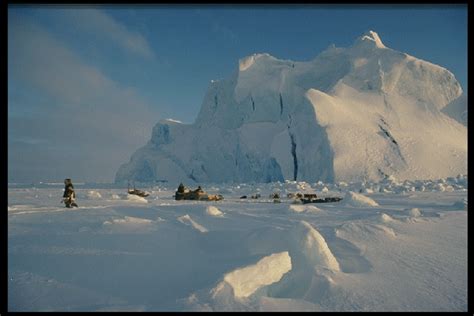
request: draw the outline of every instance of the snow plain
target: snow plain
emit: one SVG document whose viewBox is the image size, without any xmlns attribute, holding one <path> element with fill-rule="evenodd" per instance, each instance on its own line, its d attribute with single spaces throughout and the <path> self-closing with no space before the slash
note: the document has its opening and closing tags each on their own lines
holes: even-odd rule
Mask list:
<svg viewBox="0 0 474 316">
<path fill-rule="evenodd" d="M 437 180 L 400 182 L 393 177 L 377 183 L 310 183 L 289 181 L 264 184 L 202 184 L 203 189 L 212 194 L 223 194 L 224 200 L 216 202 L 192 201 L 174 201 L 175 186 L 157 185 L 140 188 L 152 193 L 144 200 L 127 198 L 126 189 L 111 185 L 94 186 L 76 185 L 78 208 L 68 209 L 59 203 L 63 189 L 60 184 L 24 187 L 9 185 L 8 197 L 8 311 L 467 311 L 467 175 Z M 285 196 L 292 192 L 315 192 L 320 196 L 339 196 L 344 198 L 341 202 L 320 204 L 295 204 Z M 277 191 L 282 196 L 281 203 L 274 203 L 269 194 Z M 262 199 L 239 199 L 244 195 L 250 196 L 260 192 Z"/>
</svg>

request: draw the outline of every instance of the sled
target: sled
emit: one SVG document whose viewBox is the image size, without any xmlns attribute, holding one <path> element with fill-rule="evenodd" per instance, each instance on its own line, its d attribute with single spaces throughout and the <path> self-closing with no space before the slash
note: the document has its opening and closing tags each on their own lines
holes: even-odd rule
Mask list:
<svg viewBox="0 0 474 316">
<path fill-rule="evenodd" d="M 207 193 L 202 190 L 200 186 L 199 185 L 198 189 L 192 191 L 186 188 L 181 184 L 177 191 L 175 193 L 175 200 L 189 200 L 210 201 L 218 201 L 223 199 L 223 195 L 212 195 Z"/>
<path fill-rule="evenodd" d="M 340 197 L 327 197 L 323 198 L 302 198 L 301 200 L 303 204 L 314 203 L 321 203 L 338 202 L 342 200 L 342 198 Z"/>
<path fill-rule="evenodd" d="M 136 189 L 134 189 L 130 190 L 129 188 L 128 193 L 131 194 L 136 195 L 141 197 L 145 197 L 149 196 L 149 194 L 143 191 Z"/>
<path fill-rule="evenodd" d="M 145 197 L 149 196 L 149 193 L 146 192 L 135 188 L 135 184 L 133 189 L 130 189 L 130 184 L 128 184 L 128 194 L 131 194 L 136 195 L 141 197 Z"/>
<path fill-rule="evenodd" d="M 198 192 L 190 191 L 191 192 L 186 192 L 180 193 L 182 192 L 176 192 L 175 195 L 175 200 L 191 200 L 210 201 L 218 201 L 223 199 L 223 195 L 213 195 L 202 192 Z"/>
</svg>

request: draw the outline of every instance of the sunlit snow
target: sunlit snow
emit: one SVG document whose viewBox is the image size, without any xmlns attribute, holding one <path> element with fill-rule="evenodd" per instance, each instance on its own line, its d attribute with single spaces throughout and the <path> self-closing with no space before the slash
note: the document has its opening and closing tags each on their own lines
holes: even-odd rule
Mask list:
<svg viewBox="0 0 474 316">
<path fill-rule="evenodd" d="M 224 200 L 216 202 L 174 200 L 175 186 L 162 184 L 140 187 L 150 193 L 145 202 L 130 200 L 125 187 L 114 185 L 76 185 L 78 208 L 67 209 L 60 202 L 63 187 L 59 184 L 9 185 L 8 195 L 8 311 L 467 311 L 467 175 L 435 180 L 331 183 L 311 183 L 291 181 L 269 183 L 201 184 L 210 195 L 224 192 Z M 319 196 L 339 196 L 345 198 L 341 202 L 314 204 L 295 204 L 295 200 L 286 197 L 288 193 L 298 192 L 302 188 Z M 268 196 L 273 192 L 280 192 L 281 203 L 276 203 Z M 244 195 L 250 196 L 258 192 L 262 195 L 260 199 L 240 199 Z M 450 185 L 453 191 L 441 190 Z"/>
</svg>

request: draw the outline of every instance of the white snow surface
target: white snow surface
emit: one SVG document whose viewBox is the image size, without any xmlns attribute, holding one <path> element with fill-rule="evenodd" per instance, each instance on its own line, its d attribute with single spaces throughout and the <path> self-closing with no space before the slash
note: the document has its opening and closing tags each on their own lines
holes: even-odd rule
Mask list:
<svg viewBox="0 0 474 316">
<path fill-rule="evenodd" d="M 174 200 L 175 185 L 161 184 L 142 188 L 150 192 L 146 204 L 127 200 L 127 188 L 104 184 L 75 186 L 79 208 L 66 208 L 61 203 L 62 185 L 8 185 L 8 311 L 78 312 L 101 311 L 353 311 L 404 311 L 447 312 L 468 310 L 467 275 L 467 175 L 459 176 L 427 180 L 402 180 L 394 176 L 378 182 L 365 181 L 336 183 L 292 181 L 264 183 L 215 184 L 201 183 L 202 188 L 211 194 L 223 193 L 224 200 L 215 202 Z M 344 199 L 338 203 L 296 204 L 286 194 L 300 191 L 315 192 L 319 197 L 338 196 Z M 365 196 L 378 204 L 361 203 L 356 206 L 346 202 L 354 196 Z M 101 199 L 87 199 L 89 190 L 101 194 Z M 281 203 L 274 203 L 269 194 L 280 192 Z M 261 193 L 261 199 L 239 199 L 244 195 L 250 196 Z M 454 190 L 442 190 L 449 186 Z M 212 216 L 221 212 L 226 215 Z"/>
<path fill-rule="evenodd" d="M 189 182 L 212 183 L 266 182 L 292 180 L 335 182 L 378 181 L 392 175 L 401 181 L 441 178 L 467 173 L 467 96 L 450 70 L 387 47 L 376 32 L 369 31 L 359 37 L 347 48 L 330 47 L 310 61 L 281 60 L 267 53 L 254 54 L 241 59 L 235 71 L 229 78 L 211 82 L 195 122 L 191 124 L 184 124 L 174 120 L 161 120 L 153 129 L 150 141 L 132 155 L 130 161 L 122 165 L 116 173 L 116 182 L 131 180 L 146 182 L 165 181 L 170 183 Z"/>
</svg>

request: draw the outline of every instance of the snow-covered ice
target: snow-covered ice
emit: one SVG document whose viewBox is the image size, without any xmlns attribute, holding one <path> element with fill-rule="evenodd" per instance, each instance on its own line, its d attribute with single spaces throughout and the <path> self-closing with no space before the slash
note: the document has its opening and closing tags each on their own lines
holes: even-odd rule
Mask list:
<svg viewBox="0 0 474 316">
<path fill-rule="evenodd" d="M 166 184 L 143 187 L 152 195 L 131 201 L 125 187 L 76 185 L 78 208 L 67 209 L 61 203 L 62 185 L 24 186 L 10 185 L 8 191 L 8 311 L 433 311 L 467 311 L 467 176 L 460 175 L 442 179 L 420 180 L 398 180 L 334 183 L 291 181 L 266 183 L 202 184 L 203 189 L 211 194 L 224 193 L 224 200 L 215 202 L 195 201 L 177 201 L 172 198 L 177 187 Z M 286 194 L 303 190 L 323 196 L 341 196 L 343 200 L 337 203 L 295 204 Z M 275 203 L 268 196 L 275 191 L 281 194 L 281 203 Z M 258 192 L 261 199 L 239 199 L 244 195 L 250 196 Z M 96 191 L 102 198 L 88 198 L 88 191 Z"/>
</svg>

